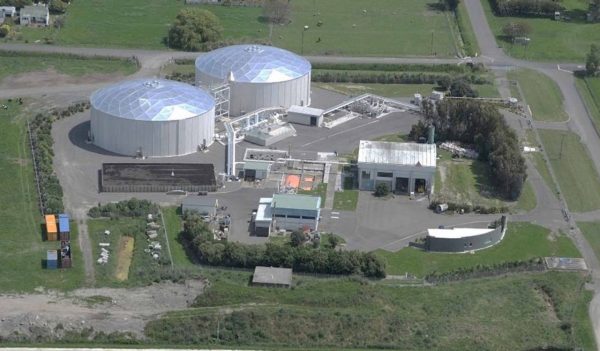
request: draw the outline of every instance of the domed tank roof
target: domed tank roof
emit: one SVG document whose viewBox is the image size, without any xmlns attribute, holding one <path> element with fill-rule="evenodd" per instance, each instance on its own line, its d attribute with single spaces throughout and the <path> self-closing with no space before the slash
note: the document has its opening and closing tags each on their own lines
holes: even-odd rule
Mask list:
<svg viewBox="0 0 600 351">
<path fill-rule="evenodd" d="M 213 97 L 205 91 L 187 84 L 163 79 L 140 79 L 121 82 L 95 91 L 90 98 L 92 108 L 114 116 L 126 119 L 146 121 L 168 121 L 185 119 L 203 114 L 214 108 L 215 104 Z"/>
<path fill-rule="evenodd" d="M 200 56 L 196 59 L 195 65 L 197 70 L 214 78 L 239 82 L 260 83 L 272 83 L 292 80 L 308 74 L 311 70 L 311 63 L 304 58 L 286 50 L 270 46 L 256 45 L 234 45 L 214 50 Z"/>
</svg>

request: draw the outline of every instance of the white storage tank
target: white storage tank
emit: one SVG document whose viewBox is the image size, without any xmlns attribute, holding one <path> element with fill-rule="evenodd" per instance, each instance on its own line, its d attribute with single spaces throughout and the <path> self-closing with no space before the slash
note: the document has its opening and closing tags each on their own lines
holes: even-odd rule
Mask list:
<svg viewBox="0 0 600 351">
<path fill-rule="evenodd" d="M 123 155 L 153 157 L 175 156 L 189 154 L 212 144 L 214 137 L 215 115 L 215 103 L 213 97 L 206 92 L 187 84 L 166 80 L 141 79 L 121 82 L 94 92 L 91 97 L 91 137 L 94 144 L 108 151 Z"/>
<path fill-rule="evenodd" d="M 288 108 L 293 105 L 306 106 L 310 105 L 311 65 L 309 61 L 291 52 L 271 46 L 253 45 L 235 45 L 221 48 L 202 55 L 195 60 L 197 86 L 215 87 L 226 83 L 230 84 L 230 115 L 237 116 L 265 107 L 279 107 Z"/>
</svg>

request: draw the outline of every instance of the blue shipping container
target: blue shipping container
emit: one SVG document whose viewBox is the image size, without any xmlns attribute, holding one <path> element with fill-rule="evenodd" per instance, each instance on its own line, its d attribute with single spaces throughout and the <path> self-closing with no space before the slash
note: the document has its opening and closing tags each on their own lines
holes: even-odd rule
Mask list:
<svg viewBox="0 0 600 351">
<path fill-rule="evenodd" d="M 59 222 L 59 232 L 64 233 L 66 233 L 70 232 L 69 221 L 69 216 L 66 214 L 59 214 L 58 218 Z"/>
<path fill-rule="evenodd" d="M 54 260 L 47 260 L 46 263 L 46 268 L 49 269 L 57 269 L 58 267 L 58 261 Z"/>
</svg>

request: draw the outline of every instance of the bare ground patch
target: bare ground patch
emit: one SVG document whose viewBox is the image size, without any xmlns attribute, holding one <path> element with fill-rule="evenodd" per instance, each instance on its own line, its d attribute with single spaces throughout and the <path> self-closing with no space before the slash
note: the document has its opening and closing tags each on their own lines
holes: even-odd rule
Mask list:
<svg viewBox="0 0 600 351">
<path fill-rule="evenodd" d="M 98 83 L 114 81 L 126 76 L 120 73 L 102 74 L 89 74 L 81 76 L 73 76 L 58 72 L 54 69 L 51 68 L 46 70 L 30 72 L 8 76 L 1 80 L 0 81 L 0 89 L 6 89 L 10 88 L 14 89 L 47 86 L 58 86 L 68 84 Z"/>
<path fill-rule="evenodd" d="M 128 279 L 128 275 L 133 253 L 134 245 L 134 238 L 127 236 L 121 236 L 119 243 L 117 261 L 117 265 L 115 275 L 116 279 L 120 281 L 124 281 Z"/>
<path fill-rule="evenodd" d="M 184 283 L 163 282 L 146 287 L 125 289 L 111 288 L 85 288 L 66 293 L 52 291 L 33 294 L 9 295 L 0 295 L 0 339 L 44 337 L 51 340 L 60 338 L 70 331 L 79 332 L 92 327 L 93 334 L 99 332 L 110 333 L 128 331 L 138 338 L 144 338 L 143 329 L 147 322 L 156 318 L 161 314 L 169 311 L 186 309 L 203 290 L 206 284 L 204 280 L 191 280 Z"/>
</svg>

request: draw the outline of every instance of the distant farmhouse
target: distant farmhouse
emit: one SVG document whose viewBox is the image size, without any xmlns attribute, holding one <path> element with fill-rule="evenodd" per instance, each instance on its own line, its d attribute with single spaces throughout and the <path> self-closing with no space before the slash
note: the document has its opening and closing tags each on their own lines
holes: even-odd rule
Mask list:
<svg viewBox="0 0 600 351">
<path fill-rule="evenodd" d="M 0 23 L 1 25 L 4 21 L 6 17 L 15 17 L 16 15 L 16 7 L 10 6 L 0 6 Z"/>
<path fill-rule="evenodd" d="M 50 23 L 50 18 L 49 11 L 47 6 L 42 4 L 36 4 L 38 5 L 24 6 L 20 11 L 20 25 L 37 25 L 48 26 Z"/>
</svg>

